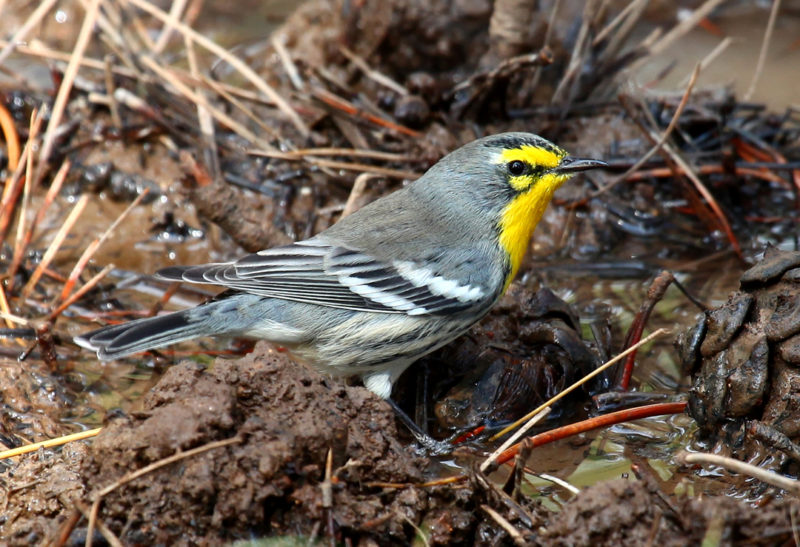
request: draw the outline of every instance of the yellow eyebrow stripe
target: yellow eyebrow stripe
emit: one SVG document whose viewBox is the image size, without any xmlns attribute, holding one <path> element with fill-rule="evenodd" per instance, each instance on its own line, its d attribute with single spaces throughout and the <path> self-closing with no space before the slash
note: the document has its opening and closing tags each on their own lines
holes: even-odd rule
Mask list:
<svg viewBox="0 0 800 547">
<path fill-rule="evenodd" d="M 507 163 L 518 160 L 523 162 L 535 168 L 551 169 L 559 165 L 562 159 L 566 156 L 566 152 L 560 150 L 556 152 L 549 149 L 530 145 L 524 145 L 517 148 L 503 150 L 497 160 L 497 163 Z M 509 176 L 509 183 L 515 190 L 520 192 L 528 190 L 535 183 L 535 178 L 530 174 L 515 176 Z"/>
<path fill-rule="evenodd" d="M 499 163 L 504 163 L 516 160 L 520 160 L 534 167 L 542 167 L 549 169 L 558 166 L 563 157 L 566 155 L 564 151 L 555 152 L 548 149 L 529 145 L 524 145 L 520 147 L 512 149 L 506 149 L 501 152 Z"/>
</svg>

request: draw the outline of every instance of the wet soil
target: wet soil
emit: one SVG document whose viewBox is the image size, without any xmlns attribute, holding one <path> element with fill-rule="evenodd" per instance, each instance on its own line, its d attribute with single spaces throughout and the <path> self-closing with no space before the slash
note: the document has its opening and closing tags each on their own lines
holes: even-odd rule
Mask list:
<svg viewBox="0 0 800 547">
<path fill-rule="evenodd" d="M 214 544 L 265 536 L 364 544 L 561 544 L 565 545 L 786 543 L 793 539 L 796 498 L 744 476 L 678 466 L 671 457 L 680 448 L 707 449 L 688 415 L 626 423 L 535 450 L 517 486 L 503 469 L 487 478 L 473 468 L 492 446 L 470 443 L 449 459 L 418 456 L 386 403 L 361 388 L 322 377 L 263 343 L 243 359 L 211 359 L 215 352 L 243 353 L 240 343 L 202 343 L 107 364 L 70 344 L 71 336 L 105 323 L 195 304 L 212 295 L 201 290 L 160 286 L 139 276 L 163 266 L 211 261 L 309 236 L 334 223 L 352 196 L 356 206 L 386 194 L 463 142 L 497 131 L 534 130 L 579 153 L 609 159 L 613 170 L 564 188 L 543 221 L 516 283 L 491 314 L 468 335 L 423 360 L 405 375 L 394 395 L 440 437 L 472 426 L 505 424 L 618 351 L 650 278 L 663 267 L 678 272 L 685 286 L 713 309 L 738 283 L 746 262 L 758 261 L 768 241 L 788 248 L 797 239 L 795 200 L 798 153 L 798 120 L 792 109 L 775 116 L 723 89 L 695 91 L 670 141 L 699 168 L 702 180 L 720 202 L 743 249 L 742 257 L 669 158 L 655 157 L 633 179 L 596 199 L 581 200 L 628 167 L 652 146 L 641 128 L 666 129 L 681 94 L 622 93 L 614 77 L 644 52 L 634 47 L 617 56 L 602 39 L 585 52 L 581 70 L 568 71 L 583 3 L 565 2 L 554 21 L 549 45 L 539 31 L 522 46 L 489 36 L 489 1 L 434 2 L 392 0 L 385 3 L 307 2 L 277 32 L 301 76 L 301 90 L 268 40 L 236 50 L 290 101 L 312 130 L 306 138 L 267 100 L 247 102 L 249 118 L 219 95 L 214 97 L 232 117 L 280 149 L 333 146 L 395 152 L 394 160 L 364 162 L 403 172 L 372 179 L 362 194 L 351 193 L 358 171 L 244 154 L 254 144 L 219 122 L 213 154 L 196 120 L 196 105 L 157 79 L 116 75 L 115 86 L 142 98 L 148 108 L 122 107 L 123 125 L 116 126 L 102 100 L 102 76 L 78 82 L 45 181 L 66 157 L 74 163 L 64 189 L 46 215 L 16 275 L 10 311 L 33 320 L 50 311 L 66 274 L 85 247 L 146 187 L 151 193 L 95 256 L 82 282 L 113 261 L 118 267 L 52 325 L 53 345 L 31 345 L 35 336 L 18 328 L 2 339 L 0 442 L 11 447 L 102 424 L 103 432 L 93 440 L 19 457 L 0 468 L 0 540 L 11 544 L 84 543 L 92 501 L 99 500 L 94 540 L 113 534 L 127 544 Z M 707 430 L 732 422 L 738 430 L 770 400 L 789 436 L 797 434 L 796 371 L 782 365 L 756 376 L 745 366 L 705 380 L 734 415 L 695 416 Z M 634 377 L 634 396 L 685 399 L 690 384 L 668 339 L 641 352 Z M 17 294 L 80 195 L 92 196 L 76 229 L 31 298 Z M 27 89 L 17 80 L 5 92 L 6 103 L 24 139 L 33 108 L 52 100 L 51 84 L 62 72 L 44 70 Z M 656 307 L 648 327 L 684 327 L 695 319 L 696 307 L 675 290 Z M 543 429 L 597 412 L 588 395 L 609 388 L 607 378 L 562 404 Z M 786 316 L 796 316 L 796 290 L 788 296 L 763 283 L 754 289 Z M 796 472 L 761 441 L 747 459 L 793 476 Z M 395 79 L 405 93 L 379 82 L 351 61 L 343 46 L 377 72 Z M 544 470 L 584 488 L 576 497 L 532 474 Z M 242 84 L 236 71 L 212 58 L 208 72 L 225 83 Z M 51 45 L 68 49 L 77 29 L 58 23 Z M 354 102 L 355 113 L 331 105 L 327 92 Z M 42 204 L 45 183 L 30 197 L 29 220 Z M 541 11 L 523 26 L 544 29 L 550 15 Z M 423 481 L 456 475 L 456 483 L 421 487 Z M 9 264 L 14 240 L 2 242 L 0 262 Z M 594 34 L 612 18 L 608 13 L 589 26 Z M 505 56 L 532 52 L 537 54 L 503 65 Z M 781 337 L 778 356 L 788 363 L 789 346 Z M 24 362 L 16 361 L 24 347 L 35 347 Z M 82 10 L 68 7 L 66 17 L 74 22 Z M 737 388 L 733 399 L 723 393 L 730 384 Z M 3 22 L 17 29 L 22 17 Z"/>
<path fill-rule="evenodd" d="M 380 517 L 407 510 L 409 518 L 416 522 L 426 502 L 397 489 L 385 495 L 362 484 L 369 481 L 418 482 L 423 478 L 413 455 L 398 439 L 393 416 L 386 404 L 363 388 L 342 386 L 294 363 L 268 346 L 261 345 L 249 356 L 239 360 L 218 360 L 207 372 L 191 362 L 171 367 L 154 389 L 145 397 L 143 409 L 133 415 L 114 418 L 93 444 L 91 459 L 81 472 L 89 485 L 108 485 L 133 469 L 153 463 L 180 450 L 187 450 L 213 441 L 237 437 L 241 442 L 191 458 L 153 473 L 144 481 L 128 485 L 102 498 L 102 519 L 116 531 L 124 530 L 124 542 L 167 543 L 183 540 L 247 538 L 251 535 L 309 535 L 309 523 L 323 521 L 324 506 L 321 488 L 328 451 L 332 454 L 335 479 L 332 518 L 347 536 L 365 533 L 401 540 L 407 534 L 399 520 Z M 363 526 L 374 520 L 372 530 Z"/>
<path fill-rule="evenodd" d="M 176 453 L 230 438 L 234 443 L 189 457 L 150 472 L 102 496 L 98 519 L 127 544 L 213 543 L 264 536 L 324 536 L 329 519 L 336 537 L 370 538 L 380 543 L 405 543 L 415 536 L 414 524 L 431 518 L 437 544 L 473 539 L 477 522 L 474 508 L 481 499 L 468 485 L 434 489 L 417 488 L 431 464 L 398 439 L 394 415 L 387 403 L 364 388 L 347 386 L 327 379 L 262 343 L 253 353 L 239 360 L 219 359 L 208 370 L 188 361 L 170 368 L 144 399 L 142 409 L 134 413 L 110 415 L 102 433 L 88 446 L 79 443 L 56 455 L 47 451 L 29 457 L 9 475 L 3 503 L 6 509 L 2 535 L 8 542 L 21 543 L 55 537 L 80 498 L 94 499 L 97 493 L 130 473 Z M 85 524 L 72 532 L 71 541 L 77 541 L 86 533 Z M 331 455 L 331 473 L 325 483 L 327 457 Z M 382 487 L 371 483 L 399 484 L 395 487 Z"/>
<path fill-rule="evenodd" d="M 261 343 L 253 353 L 242 359 L 218 359 L 208 370 L 188 361 L 170 368 L 145 398 L 140 412 L 110 415 L 103 431 L 91 444 L 72 443 L 56 454 L 47 450 L 28 456 L 6 476 L 2 499 L 4 540 L 12 544 L 38 543 L 68 534 L 67 543 L 80 543 L 87 533 L 85 521 L 76 527 L 71 518 L 77 506 L 86 512 L 89 500 L 100 499 L 98 521 L 126 544 L 188 544 L 217 543 L 262 536 L 331 537 L 385 544 L 406 544 L 416 537 L 419 525 L 431 544 L 463 543 L 485 545 L 508 541 L 499 525 L 483 517 L 482 507 L 493 506 L 518 526 L 526 541 L 556 545 L 683 544 L 712 540 L 720 546 L 746 542 L 773 544 L 791 539 L 790 500 L 780 500 L 755 508 L 729 498 L 667 498 L 653 480 L 618 479 L 588 487 L 555 514 L 528 500 L 517 511 L 510 511 L 498 491 L 487 490 L 473 479 L 454 485 L 419 487 L 421 480 L 435 472 L 435 462 L 415 455 L 408 445 L 399 441 L 393 413 L 387 404 L 365 389 L 330 381 Z M 130 473 L 174 455 L 224 440 L 233 443 L 185 457 L 126 481 Z M 326 459 L 330 451 L 332 473 L 326 482 Z"/>
<path fill-rule="evenodd" d="M 762 466 L 794 474 L 800 459 L 800 451 L 795 443 L 800 439 L 798 424 L 798 369 L 800 359 L 800 251 L 784 251 L 769 247 L 762 260 L 742 275 L 739 289 L 729 295 L 727 302 L 700 315 L 696 326 L 684 333 L 678 345 L 682 353 L 684 366 L 692 374 L 693 384 L 689 394 L 689 413 L 698 423 L 698 437 L 715 446 L 715 450 L 725 450 L 746 461 L 763 460 L 766 453 L 771 461 L 762 461 Z"/>
<path fill-rule="evenodd" d="M 607 545 L 668 545 L 673 546 L 707 544 L 722 545 L 774 545 L 792 541 L 791 512 L 796 510 L 792 501 L 781 500 L 764 507 L 750 507 L 730 498 L 681 499 L 677 500 L 664 498 L 659 491 L 648 487 L 647 482 L 616 479 L 595 485 L 581 492 L 557 515 L 551 519 L 541 537 L 542 542 L 553 545 L 576 546 Z"/>
</svg>

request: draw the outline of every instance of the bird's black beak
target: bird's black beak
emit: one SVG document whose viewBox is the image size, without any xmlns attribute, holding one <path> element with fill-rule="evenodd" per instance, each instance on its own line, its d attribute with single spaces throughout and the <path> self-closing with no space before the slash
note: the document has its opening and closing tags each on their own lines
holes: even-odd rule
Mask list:
<svg viewBox="0 0 800 547">
<path fill-rule="evenodd" d="M 609 166 L 606 162 L 599 160 L 591 159 L 575 158 L 570 156 L 566 156 L 561 161 L 559 165 L 551 170 L 552 173 L 559 174 L 568 174 Z"/>
</svg>

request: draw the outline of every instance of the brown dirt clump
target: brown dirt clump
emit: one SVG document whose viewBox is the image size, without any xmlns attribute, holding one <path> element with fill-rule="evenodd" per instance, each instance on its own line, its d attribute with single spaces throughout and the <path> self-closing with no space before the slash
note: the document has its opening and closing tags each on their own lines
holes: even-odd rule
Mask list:
<svg viewBox="0 0 800 547">
<path fill-rule="evenodd" d="M 745 543 L 749 545 L 774 545 L 791 540 L 790 500 L 782 500 L 766 507 L 752 507 L 729 497 L 715 497 L 674 500 L 653 491 L 642 481 L 617 479 L 597 484 L 584 490 L 553 517 L 540 539 L 543 544 L 579 546 L 622 545 L 697 545 L 701 544 L 728 545 Z"/>
<path fill-rule="evenodd" d="M 771 455 L 781 451 L 796 462 L 800 461 L 796 444 L 800 434 L 800 399 L 797 395 L 800 380 L 800 252 L 781 250 L 770 246 L 760 261 L 742 275 L 739 290 L 731 293 L 725 304 L 709 310 L 699 317 L 698 324 L 681 338 L 679 345 L 685 368 L 692 373 L 693 385 L 689 395 L 689 413 L 698 423 L 701 436 L 715 443 L 723 444 L 743 459 L 750 460 L 765 449 Z M 774 457 L 774 465 L 780 467 L 784 456 Z"/>
<path fill-rule="evenodd" d="M 311 534 L 313 523 L 322 521 L 325 513 L 320 485 L 324 477 L 326 453 L 332 450 L 335 479 L 332 516 L 339 529 L 352 536 L 365 533 L 401 541 L 408 536 L 401 519 L 394 518 L 398 512 L 416 520 L 426 505 L 425 496 L 415 491 L 393 490 L 384 493 L 360 484 L 367 481 L 418 482 L 422 477 L 416 460 L 396 438 L 394 419 L 388 405 L 363 388 L 343 386 L 289 361 L 286 356 L 260 344 L 254 353 L 240 360 L 219 360 L 207 372 L 188 362 L 172 368 L 144 400 L 144 410 L 130 417 L 114 420 L 96 440 L 84 472 L 87 483 L 102 488 L 128 473 L 179 451 L 238 435 L 242 442 L 195 456 L 158 470 L 109 494 L 103 500 L 100 518 L 126 542 L 141 543 L 234 539 L 270 534 Z"/>
<path fill-rule="evenodd" d="M 663 494 L 659 487 L 646 481 L 614 480 L 588 488 L 553 515 L 527 497 L 516 503 L 480 475 L 469 473 L 470 480 L 434 488 L 416 488 L 432 461 L 416 457 L 397 437 L 395 419 L 387 404 L 365 389 L 329 380 L 262 343 L 247 358 L 218 361 L 207 370 L 187 361 L 171 368 L 144 399 L 142 411 L 113 417 L 92 444 L 72 443 L 56 454 L 42 451 L 27 456 L 3 475 L 0 502 L 4 515 L 0 525 L 0 541 L 12 544 L 31 544 L 66 536 L 73 542 L 82 542 L 88 531 L 77 510 L 86 512 L 98 493 L 132 472 L 178 453 L 228 438 L 239 442 L 182 458 L 124 483 L 102 497 L 97 522 L 111 530 L 125 544 L 214 544 L 255 537 L 326 537 L 330 532 L 335 540 L 385 545 L 408 544 L 422 530 L 430 544 L 499 544 L 510 539 L 485 509 L 491 507 L 521 532 L 520 539 L 546 545 L 666 544 L 696 544 L 711 537 L 724 545 L 743 540 L 768 543 L 790 539 L 789 499 L 756 509 L 732 498 L 676 498 Z M 323 493 L 328 449 L 333 457 L 330 503 Z M 399 487 L 383 487 L 374 482 L 407 484 Z M 73 530 L 66 525 L 81 519 Z"/>
<path fill-rule="evenodd" d="M 173 544 L 216 543 L 267 536 L 329 536 L 357 540 L 370 539 L 381 544 L 406 544 L 414 538 L 417 526 L 425 522 L 434 544 L 473 541 L 480 520 L 475 508 L 487 498 L 468 483 L 428 490 L 411 486 L 423 480 L 423 470 L 433 462 L 418 457 L 398 439 L 394 414 L 386 403 L 365 389 L 330 380 L 261 343 L 252 354 L 238 360 L 218 360 L 208 369 L 187 361 L 170 368 L 144 399 L 141 411 L 111 415 L 101 434 L 89 444 L 74 443 L 57 453 L 42 451 L 23 457 L 20 463 L 2 474 L 0 542 L 30 544 L 58 538 L 82 543 L 88 533 L 86 515 L 97 494 L 135 471 L 176 454 L 222 440 L 237 439 L 236 443 L 195 454 L 149 471 L 102 495 L 94 539 L 100 540 L 98 529 L 104 525 L 125 544 Z M 323 495 L 328 450 L 333 457 L 330 504 Z M 491 522 L 482 525 L 495 536 L 499 529 Z M 374 482 L 410 485 L 384 488 Z"/>
</svg>

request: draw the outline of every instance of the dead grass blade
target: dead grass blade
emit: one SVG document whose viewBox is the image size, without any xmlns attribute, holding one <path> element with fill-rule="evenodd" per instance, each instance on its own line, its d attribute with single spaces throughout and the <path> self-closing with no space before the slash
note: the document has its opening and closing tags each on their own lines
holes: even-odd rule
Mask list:
<svg viewBox="0 0 800 547">
<path fill-rule="evenodd" d="M 71 166 L 70 160 L 65 160 L 53 180 L 35 217 L 19 240 L 15 248 L 12 260 L 8 270 L 8 286 L 9 290 L 13 290 L 15 275 L 22 261 L 23 256 L 35 234 L 36 229 L 43 219 L 59 192 L 65 180 Z M 21 228 L 25 216 L 23 208 L 23 212 L 20 216 L 20 226 Z M 29 173 L 32 170 L 28 168 Z"/>
<path fill-rule="evenodd" d="M 39 157 L 39 171 L 37 178 L 44 172 L 54 145 L 56 130 L 60 123 L 76 76 L 81 64 L 81 60 L 91 37 L 93 28 L 98 16 L 100 0 L 90 0 L 77 40 L 56 97 L 50 119 L 44 134 L 43 142 Z"/>
<path fill-rule="evenodd" d="M 352 163 L 308 157 L 304 160 L 313 165 L 333 169 L 338 169 L 362 172 L 367 173 L 372 173 L 402 180 L 415 180 L 421 176 L 420 173 L 358 163 Z"/>
<path fill-rule="evenodd" d="M 203 103 L 195 103 L 200 131 L 204 147 L 202 151 L 204 156 L 204 162 L 211 176 L 215 179 L 220 176 L 219 156 L 216 141 L 214 124 L 212 116 L 209 111 Z M 195 79 L 200 80 L 200 73 L 195 52 L 193 43 L 188 37 L 184 36 L 185 47 L 190 69 L 190 72 Z M 206 91 L 198 85 L 194 91 L 199 96 L 205 98 Z"/>
<path fill-rule="evenodd" d="M 604 41 L 611 33 L 618 26 L 632 14 L 636 10 L 641 9 L 641 6 L 647 4 L 649 0 L 631 0 L 626 7 L 621 10 L 595 37 L 592 42 L 592 46 L 595 47 Z"/>
<path fill-rule="evenodd" d="M 16 323 L 14 322 L 3 285 L 0 282 L 0 311 L 3 315 L 3 319 L 5 322 L 8 328 L 16 328 Z"/>
<path fill-rule="evenodd" d="M 649 48 L 649 52 L 650 56 L 659 54 L 676 41 L 683 37 L 703 19 L 707 17 L 715 8 L 721 4 L 724 0 L 708 0 L 692 12 L 690 16 L 675 26 Z M 643 63 L 645 59 L 640 59 L 638 62 L 631 66 L 630 71 Z"/>
<path fill-rule="evenodd" d="M 197 105 L 201 105 L 209 112 L 220 122 L 226 125 L 241 136 L 257 145 L 266 149 L 272 149 L 272 145 L 214 106 L 204 97 L 195 92 L 177 78 L 153 59 L 147 56 L 142 56 L 140 59 L 141 63 L 146 66 L 160 77 L 165 80 L 171 85 L 180 93 Z"/>
<path fill-rule="evenodd" d="M 345 218 L 357 210 L 361 198 L 364 194 L 369 180 L 381 176 L 371 173 L 362 173 L 356 177 L 347 200 L 341 213 L 340 218 Z"/>
<path fill-rule="evenodd" d="M 532 427 L 547 416 L 552 410 L 552 406 L 545 406 L 528 419 L 526 423 L 519 429 L 508 439 L 503 443 L 482 462 L 479 468 L 481 472 L 486 472 L 495 461 L 497 457 L 512 445 Z"/>
<path fill-rule="evenodd" d="M 716 46 L 701 60 L 699 64 L 701 73 L 705 69 L 732 44 L 734 40 L 730 37 L 726 37 Z M 692 76 L 690 75 L 685 78 L 680 85 L 683 87 L 687 86 Z"/>
<path fill-rule="evenodd" d="M 22 291 L 22 296 L 23 300 L 28 297 L 59 249 L 71 229 L 85 208 L 90 198 L 90 194 L 83 194 L 78 200 L 62 226 L 60 228 L 55 237 L 46 251 L 41 261 L 37 266 Z"/>
<path fill-rule="evenodd" d="M 119 539 L 105 524 L 98 520 L 95 524 L 97 529 L 106 541 L 111 547 L 124 547 L 124 545 Z M 92 510 L 86 504 L 79 500 L 75 500 L 75 505 L 78 509 L 78 513 L 79 517 L 82 516 L 88 521 Z M 63 547 L 70 535 L 66 533 L 66 537 L 62 545 L 57 545 L 53 547 Z"/>
<path fill-rule="evenodd" d="M 174 28 L 166 24 L 153 46 L 152 51 L 156 54 L 161 54 L 168 43 L 174 30 Z M 186 6 L 187 0 L 174 0 L 171 4 L 169 14 L 170 17 L 176 20 L 180 20 L 180 16 Z"/>
<path fill-rule="evenodd" d="M 97 274 L 88 281 L 77 291 L 69 297 L 67 298 L 48 315 L 48 320 L 52 322 L 66 309 L 81 298 L 92 289 L 109 273 L 115 268 L 114 264 L 108 264 Z"/>
<path fill-rule="evenodd" d="M 733 249 L 741 259 L 742 253 L 741 247 L 733 231 L 727 218 L 716 200 L 691 167 L 672 146 L 665 144 L 662 148 L 678 166 L 682 169 L 684 173 L 690 180 L 699 194 L 701 195 L 713 212 L 722 229 L 725 233 Z"/>
<path fill-rule="evenodd" d="M 695 201 L 695 207 L 699 214 L 705 207 L 710 213 L 708 223 L 713 225 L 714 229 L 720 228 L 725 234 L 738 257 L 742 258 L 741 248 L 727 218 L 716 200 L 697 175 L 690 165 L 683 159 L 675 148 L 668 143 L 664 143 L 660 149 L 663 156 L 674 172 L 675 178 L 681 174 L 689 178 L 702 200 L 698 199 L 694 194 L 690 194 L 688 198 Z M 639 101 L 641 113 L 648 119 L 650 126 L 635 120 L 647 138 L 655 145 L 659 140 L 659 136 L 650 128 L 658 126 L 656 122 L 646 105 Z M 623 106 L 632 113 L 632 109 L 626 103 L 626 101 L 622 101 Z"/>
<path fill-rule="evenodd" d="M 744 94 L 742 100 L 749 101 L 754 93 L 766 62 L 766 58 L 778 13 L 781 5 L 781 0 L 773 0 L 771 9 L 767 25 L 762 43 L 753 77 L 747 90 Z"/>
<path fill-rule="evenodd" d="M 689 97 L 699 75 L 701 67 L 697 64 L 691 76 L 688 84 L 671 120 L 666 129 L 657 141 L 655 145 L 627 170 L 607 184 L 593 193 L 591 197 L 594 198 L 604 193 L 626 179 L 632 174 L 642 167 L 651 157 L 661 150 L 671 135 L 678 123 L 679 119 L 688 103 Z"/>
<path fill-rule="evenodd" d="M 34 40 L 30 44 L 26 45 L 20 44 L 16 45 L 16 49 L 19 53 L 60 62 L 69 62 L 72 56 L 70 53 L 52 49 L 38 41 Z M 84 57 L 79 60 L 82 67 L 101 71 L 105 69 L 103 61 L 97 59 Z M 118 66 L 113 66 L 112 71 L 116 74 L 129 77 L 136 77 L 136 72 L 127 68 Z M 9 46 L 12 42 L 0 39 L 0 46 Z"/>
<path fill-rule="evenodd" d="M 29 164 L 28 159 L 32 153 L 44 115 L 46 108 L 42 108 L 41 113 L 37 108 L 32 111 L 28 138 L 25 145 L 21 156 L 12 175 L 6 182 L 0 204 L 0 242 L 4 241 L 9 227 L 14 216 L 14 211 L 18 199 L 22 190 L 25 180 L 22 173 L 28 168 Z"/>
<path fill-rule="evenodd" d="M 489 515 L 512 539 L 515 545 L 522 547 L 529 545 L 529 544 L 518 530 L 507 520 L 495 510 L 486 504 L 482 504 L 481 509 Z"/>
<path fill-rule="evenodd" d="M 118 102 L 114 96 L 115 88 L 113 74 L 113 67 L 111 62 L 112 56 L 109 54 L 104 57 L 104 81 L 108 98 L 108 105 L 112 120 L 112 124 L 118 129 L 122 128 L 122 120 L 120 115 Z"/>
<path fill-rule="evenodd" d="M 266 81 L 255 73 L 246 63 L 217 44 L 175 18 L 149 3 L 143 0 L 124 0 L 151 15 L 184 35 L 219 57 L 237 70 L 258 89 L 274 102 L 279 109 L 288 117 L 303 137 L 308 137 L 309 129 L 297 113 L 282 96 L 277 93 Z"/>
<path fill-rule="evenodd" d="M 296 91 L 303 91 L 305 86 L 298 69 L 290 54 L 283 43 L 281 37 L 277 35 L 273 35 L 270 40 L 271 44 L 278 56 L 284 69 L 288 75 L 289 79 Z"/>
<path fill-rule="evenodd" d="M 14 212 L 16 205 L 25 183 L 25 177 L 22 175 L 26 167 L 26 162 L 22 162 L 17 167 L 13 174 L 6 182 L 0 202 L 0 242 L 4 241 L 9 227 L 14 216 Z M 26 144 L 23 150 L 23 158 L 29 155 L 31 147 Z"/>
<path fill-rule="evenodd" d="M 346 47 L 342 45 L 339 49 L 342 54 L 362 72 L 370 79 L 402 96 L 409 95 L 409 91 L 398 82 L 383 74 L 371 68 L 364 59 L 359 56 Z"/>
<path fill-rule="evenodd" d="M 293 160 L 303 159 L 308 156 L 341 156 L 365 158 L 388 161 L 401 162 L 416 162 L 421 161 L 420 158 L 416 158 L 405 154 L 401 154 L 376 150 L 351 148 L 342 148 L 325 147 L 321 148 L 312 148 L 300 149 L 286 152 L 280 151 L 272 151 L 252 150 L 247 152 L 250 154 L 278 159 Z"/>
<path fill-rule="evenodd" d="M 800 481 L 773 472 L 745 462 L 721 455 L 708 453 L 691 453 L 684 451 L 675 456 L 675 460 L 679 463 L 684 465 L 691 464 L 708 464 L 722 467 L 730 471 L 751 476 L 763 482 L 780 488 L 796 496 L 800 494 Z"/>
<path fill-rule="evenodd" d="M 376 174 L 403 180 L 414 180 L 420 177 L 420 173 L 389 168 L 359 163 L 352 163 L 315 157 L 310 155 L 311 153 L 325 154 L 325 152 L 313 152 L 314 149 L 308 149 L 306 154 L 301 154 L 255 150 L 250 150 L 246 152 L 251 155 L 277 158 L 289 161 L 303 161 L 312 165 L 333 169 L 338 169 Z M 335 150 L 350 151 L 353 156 L 371 157 L 375 158 L 384 153 L 369 151 L 364 151 L 353 149 L 319 149 L 324 150 Z M 331 152 L 330 155 L 348 155 Z"/>
<path fill-rule="evenodd" d="M 117 218 L 106 230 L 102 235 L 91 242 L 84 251 L 73 268 L 65 284 L 59 297 L 60 302 L 67 299 L 79 277 L 92 257 L 105 241 L 110 237 L 113 232 L 120 224 L 149 193 L 149 189 L 146 188 Z"/>
<path fill-rule="evenodd" d="M 601 53 L 601 60 L 606 63 L 613 64 L 614 59 L 618 57 L 621 50 L 628 44 L 631 33 L 635 30 L 649 3 L 649 0 L 636 0 L 628 6 L 632 9 L 622 11 L 628 11 L 625 18 L 623 18 Z"/>
<path fill-rule="evenodd" d="M 59 0 L 44 0 L 39 5 L 22 25 L 8 42 L 6 42 L 2 51 L 0 51 L 0 65 L 2 65 L 8 56 L 15 48 L 17 44 L 24 43 L 28 34 L 44 17 L 54 6 Z"/>
<path fill-rule="evenodd" d="M 18 216 L 17 230 L 12 261 L 13 274 L 15 273 L 21 259 L 24 248 L 23 240 L 25 232 L 25 223 L 27 219 L 27 212 L 31 197 L 31 186 L 34 184 L 32 179 L 34 170 L 33 165 L 33 153 L 27 153 L 25 160 L 25 172 L 21 204 Z M 33 136 L 35 121 L 32 117 L 30 121 L 29 133 L 35 142 L 35 136 Z"/>
<path fill-rule="evenodd" d="M 0 461 L 39 450 L 41 448 L 51 448 L 64 445 L 70 442 L 86 439 L 95 436 L 100 432 L 102 428 L 97 428 L 60 437 L 26 445 L 12 449 L 0 452 Z"/>
<path fill-rule="evenodd" d="M 202 83 L 222 97 L 239 110 L 246 116 L 263 130 L 267 134 L 276 139 L 281 139 L 280 135 L 273 128 L 269 126 L 241 101 L 236 96 L 253 99 L 247 95 L 243 96 L 242 91 L 232 86 L 226 85 L 203 76 Z"/>
<path fill-rule="evenodd" d="M 598 0 L 588 0 L 584 7 L 581 25 L 570 56 L 570 60 L 564 73 L 550 100 L 551 104 L 556 104 L 564 101 L 564 95 L 574 80 L 582 61 L 584 54 L 584 49 L 588 44 L 588 40 L 591 20 L 596 8 L 598 4 Z"/>
<path fill-rule="evenodd" d="M 371 123 L 402 134 L 413 137 L 418 138 L 422 136 L 419 132 L 394 122 L 367 112 L 348 101 L 323 88 L 315 88 L 310 92 L 314 98 L 334 109 L 339 110 L 349 115 L 361 118 Z"/>
</svg>

